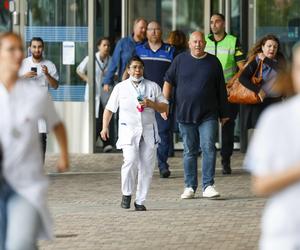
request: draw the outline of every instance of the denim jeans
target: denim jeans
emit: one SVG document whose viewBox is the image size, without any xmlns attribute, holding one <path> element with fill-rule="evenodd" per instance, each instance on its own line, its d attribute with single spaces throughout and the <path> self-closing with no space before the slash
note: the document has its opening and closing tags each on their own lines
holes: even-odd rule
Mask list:
<svg viewBox="0 0 300 250">
<path fill-rule="evenodd" d="M 199 140 L 202 151 L 202 190 L 204 191 L 207 186 L 214 184 L 215 169 L 216 161 L 216 150 L 215 145 L 217 137 L 218 125 L 218 121 L 215 119 L 209 119 L 211 120 L 206 120 L 199 124 L 185 123 L 179 123 L 179 129 L 183 140 L 184 150 L 183 162 L 184 168 L 184 175 L 185 187 L 192 187 L 196 191 L 198 184 L 198 178 L 197 173 L 198 171 L 197 160 L 199 149 Z"/>
<path fill-rule="evenodd" d="M 0 183 L 1 187 L 0 188 L 0 250 L 33 250 L 37 249 L 37 236 L 39 232 L 41 224 L 39 213 L 37 211 L 28 201 L 19 195 L 5 182 L 4 183 Z"/>
</svg>

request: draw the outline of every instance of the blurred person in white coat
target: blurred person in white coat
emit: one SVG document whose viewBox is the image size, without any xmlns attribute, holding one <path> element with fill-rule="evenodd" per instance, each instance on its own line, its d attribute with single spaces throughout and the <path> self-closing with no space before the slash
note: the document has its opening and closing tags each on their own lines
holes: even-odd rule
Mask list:
<svg viewBox="0 0 300 250">
<path fill-rule="evenodd" d="M 128 63 L 127 69 L 130 76 L 127 80 L 123 81 L 116 85 L 110 97 L 105 109 L 103 117 L 103 128 L 101 132 L 101 136 L 105 141 L 109 136 L 109 131 L 108 126 L 112 116 L 119 108 L 119 131 L 118 135 L 117 148 L 122 149 L 124 161 L 121 169 L 122 187 L 122 198 L 121 207 L 125 209 L 130 208 L 131 199 L 135 186 L 137 177 L 137 185 L 136 198 L 134 204 L 136 211 L 145 211 L 146 207 L 144 205 L 151 181 L 155 164 L 157 146 L 159 142 L 159 138 L 157 125 L 155 117 L 155 111 L 162 113 L 168 110 L 168 103 L 162 94 L 161 89 L 158 84 L 143 78 L 144 64 L 142 60 L 138 57 L 134 55 Z"/>
<path fill-rule="evenodd" d="M 44 174 L 42 152 L 38 131 L 38 120 L 42 118 L 46 120 L 49 128 L 54 131 L 56 137 L 57 137 L 61 152 L 58 164 L 58 171 L 62 172 L 68 169 L 68 155 L 66 135 L 64 127 L 56 113 L 53 104 L 47 92 L 43 91 L 36 83 L 29 79 L 19 79 L 18 74 L 24 54 L 23 53 L 22 40 L 18 35 L 9 32 L 0 34 L 0 140 L 3 152 L 2 171 L 3 176 L 0 189 L 0 250 L 30 250 L 37 249 L 37 239 L 53 239 L 52 230 L 52 223 L 47 206 L 47 201 L 48 179 Z"/>
<path fill-rule="evenodd" d="M 300 201 L 299 197 L 300 193 L 300 142 L 299 144 L 300 133 L 300 42 L 293 47 L 293 61 L 291 70 L 291 74 L 283 75 L 277 79 L 277 88 L 281 93 L 294 92 L 296 95 L 283 103 L 275 104 L 266 110 L 259 119 L 257 130 L 255 131 L 245 159 L 245 168 L 251 172 L 253 189 L 257 195 L 269 197 L 266 204 L 262 218 L 261 229 L 260 250 L 291 250 L 300 249 Z"/>
</svg>

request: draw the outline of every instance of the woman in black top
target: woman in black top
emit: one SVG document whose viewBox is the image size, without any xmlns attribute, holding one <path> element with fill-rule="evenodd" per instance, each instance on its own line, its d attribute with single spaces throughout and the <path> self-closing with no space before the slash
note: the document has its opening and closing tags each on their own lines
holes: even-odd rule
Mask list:
<svg viewBox="0 0 300 250">
<path fill-rule="evenodd" d="M 247 131 L 247 129 L 255 128 L 259 117 L 263 110 L 272 104 L 281 101 L 282 97 L 280 93 L 276 92 L 274 89 L 274 84 L 279 70 L 285 66 L 285 60 L 280 50 L 280 45 L 279 41 L 277 37 L 273 35 L 267 35 L 257 42 L 249 53 L 248 57 L 251 61 L 246 67 L 241 75 L 239 79 L 241 83 L 247 88 L 257 93 L 260 98 L 262 102 L 257 104 L 241 105 L 241 127 L 242 131 Z M 263 81 L 259 86 L 252 83 L 251 78 L 254 74 L 257 68 L 260 61 L 263 61 L 263 66 L 262 73 Z"/>
</svg>

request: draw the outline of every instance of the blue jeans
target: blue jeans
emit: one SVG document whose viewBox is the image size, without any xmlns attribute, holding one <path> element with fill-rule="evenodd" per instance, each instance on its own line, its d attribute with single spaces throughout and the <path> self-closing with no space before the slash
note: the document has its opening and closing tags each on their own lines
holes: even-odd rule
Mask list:
<svg viewBox="0 0 300 250">
<path fill-rule="evenodd" d="M 161 117 L 160 113 L 156 112 L 155 114 L 158 127 L 158 131 L 161 141 L 158 145 L 157 151 L 158 167 L 160 171 L 167 169 L 169 169 L 169 166 L 167 162 L 170 148 L 171 146 L 171 124 L 170 119 L 166 120 L 165 120 Z"/>
<path fill-rule="evenodd" d="M 183 164 L 184 166 L 184 175 L 185 187 L 192 187 L 196 191 L 198 184 L 198 177 L 197 173 L 198 171 L 197 160 L 199 149 L 199 140 L 202 151 L 202 190 L 205 190 L 206 187 L 214 184 L 215 169 L 216 161 L 216 150 L 215 145 L 217 137 L 218 125 L 218 121 L 214 119 L 203 121 L 203 122 L 199 124 L 193 124 L 179 123 L 179 129 L 183 140 L 184 150 Z"/>
<path fill-rule="evenodd" d="M 37 249 L 37 236 L 39 232 L 41 224 L 40 217 L 36 209 L 25 199 L 19 195 L 5 182 L 0 184 L 0 250 L 33 250 Z"/>
</svg>

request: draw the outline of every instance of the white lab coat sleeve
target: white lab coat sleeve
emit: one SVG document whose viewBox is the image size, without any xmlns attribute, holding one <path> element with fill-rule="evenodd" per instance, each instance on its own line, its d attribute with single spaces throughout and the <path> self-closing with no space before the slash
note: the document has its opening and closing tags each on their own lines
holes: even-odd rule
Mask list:
<svg viewBox="0 0 300 250">
<path fill-rule="evenodd" d="M 278 123 L 277 119 L 275 119 L 271 109 L 266 111 L 268 112 L 263 113 L 258 123 L 257 128 L 254 132 L 253 136 L 249 145 L 245 158 L 244 163 L 244 167 L 247 171 L 251 172 L 252 175 L 257 176 L 262 176 L 267 175 L 272 173 L 273 159 L 276 153 L 275 145 L 278 140 L 275 133 Z"/>
<path fill-rule="evenodd" d="M 86 74 L 87 73 L 88 57 L 89 56 L 86 56 L 77 67 L 77 71 L 78 71 L 83 74 Z"/>
<path fill-rule="evenodd" d="M 107 103 L 106 108 L 107 109 L 114 113 L 118 110 L 119 104 L 119 89 L 120 85 L 116 85 L 113 90 Z"/>
<path fill-rule="evenodd" d="M 49 131 L 53 130 L 53 128 L 61 122 L 61 120 L 58 115 L 55 109 L 54 104 L 49 94 L 48 93 L 44 99 L 44 108 L 42 112 L 43 112 L 43 117 L 45 120 L 47 124 L 48 128 Z"/>
<path fill-rule="evenodd" d="M 166 98 L 164 96 L 159 85 L 157 84 L 155 84 L 155 101 L 159 103 L 164 103 L 168 104 L 168 102 Z"/>
</svg>

